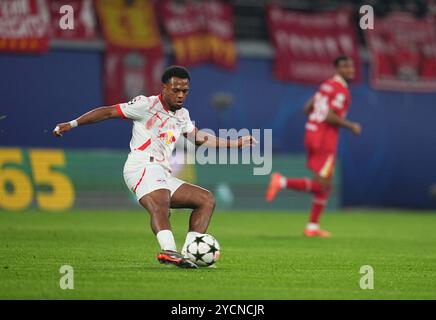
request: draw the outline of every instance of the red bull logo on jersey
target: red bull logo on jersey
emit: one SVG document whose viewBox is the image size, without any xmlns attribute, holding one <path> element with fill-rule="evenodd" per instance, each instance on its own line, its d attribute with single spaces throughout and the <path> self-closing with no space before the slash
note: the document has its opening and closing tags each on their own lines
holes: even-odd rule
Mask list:
<svg viewBox="0 0 436 320">
<path fill-rule="evenodd" d="M 170 144 L 175 142 L 176 140 L 175 135 L 174 137 L 173 131 L 168 131 L 159 134 L 159 138 L 164 140 L 167 145 L 171 145 Z"/>
</svg>

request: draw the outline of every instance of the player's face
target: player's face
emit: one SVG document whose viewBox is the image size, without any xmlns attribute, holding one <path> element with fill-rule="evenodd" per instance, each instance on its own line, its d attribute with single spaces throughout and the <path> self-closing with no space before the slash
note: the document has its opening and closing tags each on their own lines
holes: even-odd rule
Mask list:
<svg viewBox="0 0 436 320">
<path fill-rule="evenodd" d="M 184 79 L 173 77 L 167 83 L 163 85 L 163 97 L 169 108 L 174 109 L 172 110 L 177 110 L 182 108 L 187 97 L 189 93 L 189 79 Z"/>
<path fill-rule="evenodd" d="M 341 61 L 338 67 L 337 68 L 337 73 L 343 77 L 346 81 L 352 81 L 354 78 L 355 73 L 354 64 L 352 60 L 350 59 L 346 59 L 348 60 Z"/>
</svg>

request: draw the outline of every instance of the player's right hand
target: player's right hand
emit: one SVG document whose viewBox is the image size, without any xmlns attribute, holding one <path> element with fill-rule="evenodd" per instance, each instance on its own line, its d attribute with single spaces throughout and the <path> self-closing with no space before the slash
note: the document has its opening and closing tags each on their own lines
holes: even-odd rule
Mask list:
<svg viewBox="0 0 436 320">
<path fill-rule="evenodd" d="M 62 124 L 58 124 L 53 131 L 53 135 L 57 137 L 61 137 L 63 133 L 67 132 L 67 131 L 71 130 L 71 125 L 68 123 L 60 123 Z"/>
<path fill-rule="evenodd" d="M 353 133 L 354 134 L 358 136 L 361 134 L 362 130 L 362 129 L 360 124 L 356 122 L 357 123 L 353 123 L 353 127 L 352 125 L 351 130 Z"/>
</svg>

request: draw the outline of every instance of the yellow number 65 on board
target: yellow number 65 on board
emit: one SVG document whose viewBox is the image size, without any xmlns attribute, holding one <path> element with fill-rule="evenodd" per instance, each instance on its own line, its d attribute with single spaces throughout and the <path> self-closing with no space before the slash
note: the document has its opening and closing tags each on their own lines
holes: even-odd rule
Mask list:
<svg viewBox="0 0 436 320">
<path fill-rule="evenodd" d="M 0 149 L 0 209 L 11 210 L 22 210 L 27 208 L 31 205 L 34 195 L 38 208 L 45 210 L 62 210 L 71 208 L 74 203 L 75 194 L 73 186 L 70 179 L 61 172 L 52 170 L 54 166 L 61 167 L 65 165 L 65 156 L 62 150 L 42 150 L 37 149 L 29 150 L 30 165 L 33 178 L 33 184 L 31 179 L 22 168 L 23 164 L 23 150 L 16 148 Z M 50 191 L 36 191 L 34 187 L 40 185 L 49 186 Z"/>
</svg>

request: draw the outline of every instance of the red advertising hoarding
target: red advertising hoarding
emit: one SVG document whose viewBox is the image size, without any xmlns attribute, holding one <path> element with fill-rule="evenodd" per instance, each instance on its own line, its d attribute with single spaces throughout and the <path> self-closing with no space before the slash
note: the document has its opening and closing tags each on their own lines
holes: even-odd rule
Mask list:
<svg viewBox="0 0 436 320">
<path fill-rule="evenodd" d="M 286 10 L 276 6 L 268 6 L 267 11 L 267 18 L 271 40 L 275 50 L 274 73 L 277 79 L 284 81 L 293 81 L 310 84 L 318 84 L 334 74 L 333 60 L 340 55 L 348 55 L 354 60 L 356 71 L 356 80 L 360 79 L 360 59 L 356 33 L 350 12 L 346 11 L 340 11 L 324 13 L 304 13 Z"/>
</svg>

